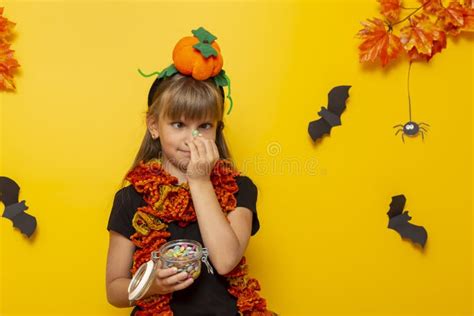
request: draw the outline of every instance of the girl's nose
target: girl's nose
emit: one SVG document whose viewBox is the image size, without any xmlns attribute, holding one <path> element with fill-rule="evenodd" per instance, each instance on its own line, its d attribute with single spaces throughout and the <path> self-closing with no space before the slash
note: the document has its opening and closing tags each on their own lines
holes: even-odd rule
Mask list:
<svg viewBox="0 0 474 316">
<path fill-rule="evenodd" d="M 190 141 L 191 141 L 200 134 L 198 130 L 194 129 L 192 130 L 188 133 L 187 134 L 185 140 L 189 142 Z"/>
</svg>

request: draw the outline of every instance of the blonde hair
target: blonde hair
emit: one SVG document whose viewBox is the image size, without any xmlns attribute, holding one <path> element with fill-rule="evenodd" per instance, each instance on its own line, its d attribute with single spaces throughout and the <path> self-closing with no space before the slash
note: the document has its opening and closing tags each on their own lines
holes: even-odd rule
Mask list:
<svg viewBox="0 0 474 316">
<path fill-rule="evenodd" d="M 212 79 L 201 81 L 178 73 L 170 77 L 162 80 L 154 94 L 152 104 L 150 105 L 146 114 L 147 121 L 152 120 L 158 121 L 158 119 L 164 117 L 174 120 L 181 120 L 182 118 L 192 120 L 201 120 L 212 119 L 217 121 L 216 144 L 219 151 L 219 155 L 221 159 L 232 159 L 222 132 L 224 127 L 223 121 L 224 105 L 224 96 L 222 88 L 218 87 Z M 134 169 L 141 161 L 146 162 L 152 159 L 161 157 L 162 153 L 161 143 L 159 139 L 153 139 L 148 129 L 147 129 L 138 152 L 130 170 Z"/>
</svg>

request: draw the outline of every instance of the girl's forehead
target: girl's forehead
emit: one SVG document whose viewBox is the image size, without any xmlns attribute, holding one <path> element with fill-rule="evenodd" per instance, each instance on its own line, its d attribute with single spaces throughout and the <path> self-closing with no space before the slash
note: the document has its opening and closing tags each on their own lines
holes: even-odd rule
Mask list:
<svg viewBox="0 0 474 316">
<path fill-rule="evenodd" d="M 189 118 L 185 116 L 180 116 L 182 117 L 175 118 L 168 116 L 164 116 L 163 119 L 164 120 L 169 122 L 174 121 L 179 121 L 187 124 L 198 123 L 204 123 L 215 122 L 216 120 L 211 116 L 204 117 L 200 118 Z"/>
</svg>

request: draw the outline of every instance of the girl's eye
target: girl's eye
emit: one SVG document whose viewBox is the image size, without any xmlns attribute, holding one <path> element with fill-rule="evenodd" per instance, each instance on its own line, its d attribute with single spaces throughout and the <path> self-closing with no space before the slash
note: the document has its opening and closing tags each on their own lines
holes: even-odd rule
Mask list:
<svg viewBox="0 0 474 316">
<path fill-rule="evenodd" d="M 208 129 L 212 128 L 212 124 L 210 123 L 203 123 L 205 124 L 201 124 L 200 127 L 200 128 L 204 129 Z"/>
<path fill-rule="evenodd" d="M 180 128 L 184 126 L 185 125 L 181 122 L 174 122 L 170 125 L 172 125 L 172 127 L 176 128 Z"/>
</svg>

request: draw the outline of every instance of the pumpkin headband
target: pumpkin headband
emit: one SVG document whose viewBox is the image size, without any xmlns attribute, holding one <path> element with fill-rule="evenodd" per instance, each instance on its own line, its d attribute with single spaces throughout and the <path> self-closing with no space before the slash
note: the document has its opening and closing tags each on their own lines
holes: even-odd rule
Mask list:
<svg viewBox="0 0 474 316">
<path fill-rule="evenodd" d="M 187 76 L 191 76 L 197 80 L 205 80 L 212 78 L 223 94 L 223 87 L 228 87 L 228 93 L 226 97 L 229 99 L 230 103 L 228 114 L 230 113 L 233 105 L 233 101 L 230 95 L 231 91 L 230 86 L 230 79 L 222 68 L 223 64 L 223 58 L 218 45 L 215 41 L 217 38 L 202 27 L 200 27 L 196 30 L 192 30 L 193 36 L 188 36 L 181 39 L 176 45 L 173 51 L 173 64 L 167 67 L 160 72 L 157 71 L 150 74 L 144 74 L 139 68 L 138 70 L 141 75 L 145 77 L 149 77 L 157 74 L 157 76 L 150 89 L 148 96 L 148 107 L 152 104 L 153 97 L 159 85 L 164 79 L 172 76 L 178 72 Z"/>
</svg>

